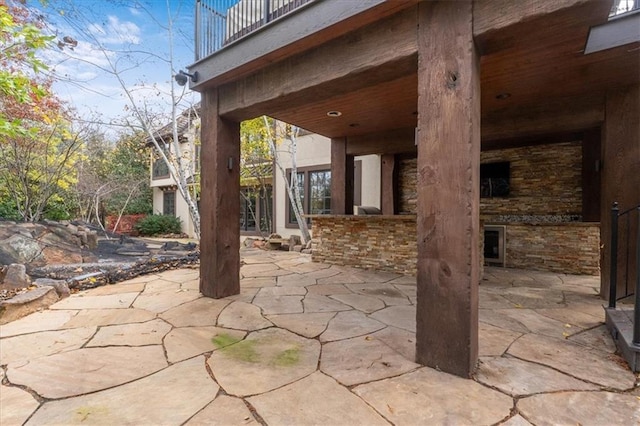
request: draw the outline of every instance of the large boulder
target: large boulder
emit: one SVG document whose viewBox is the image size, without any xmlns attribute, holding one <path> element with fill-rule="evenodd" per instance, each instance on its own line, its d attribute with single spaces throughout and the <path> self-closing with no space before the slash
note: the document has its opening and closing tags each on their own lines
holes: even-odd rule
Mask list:
<svg viewBox="0 0 640 426">
<path fill-rule="evenodd" d="M 28 223 L 0 222 L 0 264 L 5 265 L 16 263 L 26 265 L 28 269 L 49 264 L 83 263 L 83 259 L 79 237 L 74 234 L 72 229 L 57 223 Z"/>
<path fill-rule="evenodd" d="M 19 289 L 28 287 L 31 283 L 31 279 L 27 274 L 25 265 L 21 264 L 10 264 L 5 270 L 4 279 L 0 283 L 0 290 L 4 290 Z"/>
<path fill-rule="evenodd" d="M 26 264 L 33 262 L 40 263 L 44 263 L 44 257 L 39 243 L 33 237 L 29 231 L 17 228 L 4 226 L 0 223 L 0 264 L 7 265 L 15 263 Z"/>
</svg>

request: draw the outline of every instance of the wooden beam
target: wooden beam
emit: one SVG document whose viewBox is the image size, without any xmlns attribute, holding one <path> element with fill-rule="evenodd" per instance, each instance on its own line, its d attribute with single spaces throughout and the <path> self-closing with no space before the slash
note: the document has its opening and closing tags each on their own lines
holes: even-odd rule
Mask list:
<svg viewBox="0 0 640 426">
<path fill-rule="evenodd" d="M 260 114 L 260 106 L 270 104 L 270 110 L 275 111 L 288 105 L 288 97 L 324 83 L 327 90 L 338 81 L 343 81 L 338 87 L 345 92 L 345 83 L 356 84 L 365 76 L 371 74 L 367 79 L 373 80 L 359 83 L 361 88 L 377 83 L 375 75 L 379 72 L 384 74 L 380 81 L 386 81 L 415 71 L 415 39 L 416 18 L 414 9 L 410 9 L 332 40 L 315 48 L 265 67 L 246 77 L 229 83 L 220 87 L 221 99 L 220 111 L 222 115 L 239 119 L 252 118 L 253 114 Z M 330 97 L 334 92 L 317 91 L 316 96 Z M 413 62 L 412 69 L 402 69 L 407 67 Z M 376 69 L 376 74 L 367 72 Z M 394 63 L 393 67 L 382 67 Z M 412 62 L 406 58 L 414 58 Z"/>
<path fill-rule="evenodd" d="M 356 136 L 348 136 L 347 153 L 351 155 L 385 154 L 416 153 L 415 136 L 415 127 L 408 128 L 396 129 L 385 132 L 379 132 Z"/>
<path fill-rule="evenodd" d="M 239 166 L 240 150 L 240 132 L 239 123 L 226 120 L 219 116 L 219 101 L 217 89 L 212 89 L 202 93 L 201 156 L 201 205 L 200 276 L 200 291 L 204 296 L 218 298 L 239 294 L 240 290 L 239 274 L 240 262 L 240 233 L 238 221 L 240 214 L 239 208 L 240 186 Z"/>
<path fill-rule="evenodd" d="M 331 140 L 331 206 L 332 214 L 340 215 L 341 214 L 353 214 L 354 162 L 354 157 L 346 154 L 346 149 L 347 143 L 346 138 L 335 138 Z"/>
<path fill-rule="evenodd" d="M 478 357 L 478 319 L 479 243 L 480 84 L 479 71 L 479 60 L 473 40 L 473 6 L 471 1 L 457 2 L 421 2 L 419 9 L 418 49 L 419 53 L 418 86 L 418 139 L 417 232 L 418 242 L 417 281 L 416 356 L 417 362 L 464 377 L 470 377 L 475 370 Z"/>
<path fill-rule="evenodd" d="M 557 12 L 586 5 L 592 10 L 595 18 L 606 21 L 608 12 L 612 7 L 611 1 L 571 0 L 484 0 L 474 2 L 474 17 L 473 28 L 475 40 L 484 48 L 488 38 L 500 31 L 513 26 L 529 22 L 537 18 Z"/>
<path fill-rule="evenodd" d="M 600 172 L 602 164 L 601 157 L 601 128 L 595 128 L 587 131 L 583 133 L 582 140 L 582 220 L 585 222 L 600 222 L 601 218 L 601 209 L 600 205 L 601 197 L 601 185 Z"/>
<path fill-rule="evenodd" d="M 602 187 L 601 218 L 601 242 L 603 246 L 601 264 L 601 297 L 608 298 L 610 269 L 611 209 L 613 202 L 618 202 L 621 212 L 636 206 L 640 201 L 640 84 L 611 92 L 607 95 L 606 114 L 602 145 L 602 167 L 601 171 Z M 635 261 L 636 251 L 635 236 L 637 231 L 637 216 L 632 214 L 630 222 L 631 229 L 627 229 L 626 220 L 620 220 L 619 235 L 630 235 L 628 248 L 623 244 L 625 238 L 619 237 L 618 264 L 618 296 L 623 295 L 626 280 L 633 286 L 636 275 L 640 272 L 632 267 L 627 270 L 625 261 L 629 260 L 633 267 Z"/>
<path fill-rule="evenodd" d="M 381 156 L 381 209 L 383 215 L 395 215 L 395 199 L 396 185 L 395 154 L 385 154 Z"/>
</svg>

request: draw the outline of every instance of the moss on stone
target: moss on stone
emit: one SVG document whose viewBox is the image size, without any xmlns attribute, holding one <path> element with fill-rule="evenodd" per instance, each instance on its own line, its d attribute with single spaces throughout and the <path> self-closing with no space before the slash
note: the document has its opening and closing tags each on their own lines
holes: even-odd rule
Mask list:
<svg viewBox="0 0 640 426">
<path fill-rule="evenodd" d="M 300 352 L 298 348 L 294 347 L 295 348 L 288 349 L 278 354 L 273 361 L 274 365 L 283 367 L 295 365 L 299 362 L 300 358 Z"/>
<path fill-rule="evenodd" d="M 222 333 L 215 336 L 211 339 L 212 343 L 219 349 L 226 347 L 239 342 L 241 340 L 226 333 Z"/>
</svg>

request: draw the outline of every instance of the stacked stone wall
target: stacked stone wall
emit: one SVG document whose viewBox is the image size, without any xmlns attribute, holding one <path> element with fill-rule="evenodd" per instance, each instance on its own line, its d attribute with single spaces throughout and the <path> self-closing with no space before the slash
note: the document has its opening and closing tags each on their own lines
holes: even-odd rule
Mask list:
<svg viewBox="0 0 640 426">
<path fill-rule="evenodd" d="M 416 221 L 414 216 L 328 216 L 312 218 L 313 239 L 312 256 L 314 261 L 399 273 L 409 275 L 415 275 L 416 271 L 417 250 L 416 235 Z"/>
<path fill-rule="evenodd" d="M 521 268 L 575 274 L 598 275 L 600 271 L 600 233 L 599 224 L 575 223 L 577 224 L 507 224 L 506 229 L 506 267 Z"/>
<path fill-rule="evenodd" d="M 481 152 L 481 164 L 510 161 L 510 194 L 506 197 L 480 198 L 480 214 L 484 216 L 493 215 L 580 215 L 582 210 L 582 154 L 581 141 L 555 144 L 540 145 Z M 416 193 L 417 158 L 404 158 L 399 161 L 398 183 L 399 193 L 398 209 L 400 213 L 416 214 L 417 191 Z"/>
<path fill-rule="evenodd" d="M 313 218 L 313 244 L 312 257 L 314 261 L 399 273 L 407 275 L 416 275 L 417 245 L 416 240 L 416 223 L 415 216 L 327 216 Z M 508 267 L 576 274 L 593 275 L 599 274 L 599 224 L 576 223 L 570 224 L 551 224 L 514 223 L 506 225 L 506 266 Z M 481 229 L 479 244 L 483 243 L 483 234 Z"/>
</svg>

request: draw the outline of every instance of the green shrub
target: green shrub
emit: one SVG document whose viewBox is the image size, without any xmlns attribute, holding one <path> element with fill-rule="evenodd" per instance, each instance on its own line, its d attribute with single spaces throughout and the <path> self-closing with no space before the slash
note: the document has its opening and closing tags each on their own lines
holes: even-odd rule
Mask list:
<svg viewBox="0 0 640 426">
<path fill-rule="evenodd" d="M 167 215 L 149 215 L 137 222 L 134 227 L 142 236 L 152 236 L 162 234 L 181 233 L 181 219 L 176 217 Z"/>
<path fill-rule="evenodd" d="M 10 199 L 0 197 L 0 219 L 11 220 L 18 221 L 22 219 L 21 215 L 19 213 L 14 201 Z"/>
</svg>

